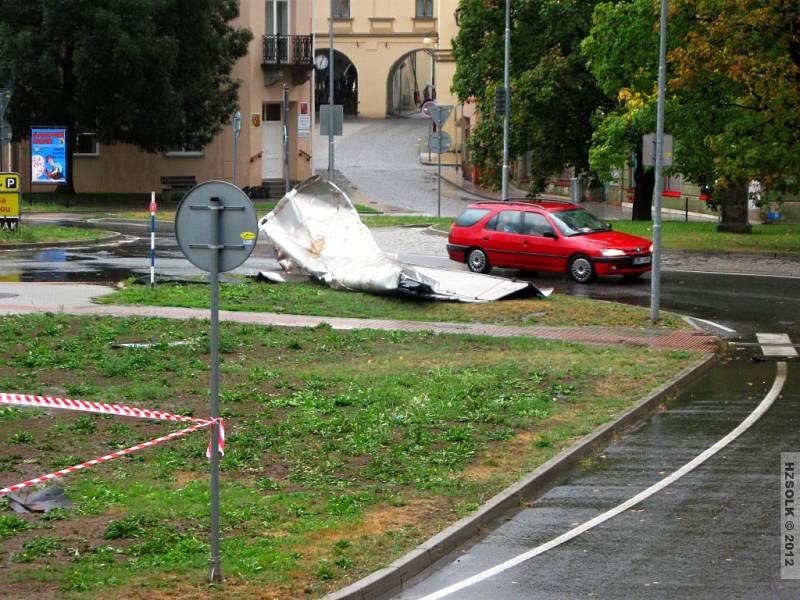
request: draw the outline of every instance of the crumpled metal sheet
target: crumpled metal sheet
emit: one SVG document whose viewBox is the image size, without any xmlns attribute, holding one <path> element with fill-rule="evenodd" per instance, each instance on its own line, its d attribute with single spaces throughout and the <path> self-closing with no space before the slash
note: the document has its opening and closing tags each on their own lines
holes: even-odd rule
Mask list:
<svg viewBox="0 0 800 600">
<path fill-rule="evenodd" d="M 34 490 L 30 489 L 21 491 L 17 494 L 10 493 L 5 496 L 9 506 L 14 512 L 23 514 L 28 513 L 46 513 L 57 508 L 70 508 L 72 504 L 69 499 L 65 496 L 62 488 L 56 485 L 52 485 L 40 490 Z"/>
<path fill-rule="evenodd" d="M 433 299 L 473 302 L 485 302 L 520 294 L 547 296 L 551 290 L 543 292 L 530 283 L 468 272 L 410 265 L 389 257 L 380 250 L 368 228 L 363 223 L 348 196 L 336 185 L 315 176 L 303 183 L 283 197 L 271 212 L 259 221 L 260 230 L 264 232 L 275 251 L 279 264 L 288 273 L 302 272 L 324 282 L 333 288 L 385 294 L 401 294 Z M 276 280 L 267 273 L 261 276 Z"/>
</svg>

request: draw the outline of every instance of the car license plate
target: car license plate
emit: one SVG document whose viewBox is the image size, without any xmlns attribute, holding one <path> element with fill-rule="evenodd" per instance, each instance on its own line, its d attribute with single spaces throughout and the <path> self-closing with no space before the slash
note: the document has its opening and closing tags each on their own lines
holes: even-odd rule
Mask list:
<svg viewBox="0 0 800 600">
<path fill-rule="evenodd" d="M 644 257 L 638 257 L 634 258 L 632 263 L 633 265 L 637 265 L 650 264 L 651 260 L 651 256 L 646 256 Z"/>
</svg>

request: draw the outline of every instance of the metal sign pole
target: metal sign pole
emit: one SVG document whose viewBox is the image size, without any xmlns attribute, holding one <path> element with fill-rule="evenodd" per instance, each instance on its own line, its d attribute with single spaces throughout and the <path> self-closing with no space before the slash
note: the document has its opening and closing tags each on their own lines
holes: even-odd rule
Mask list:
<svg viewBox="0 0 800 600">
<path fill-rule="evenodd" d="M 441 151 L 438 154 L 438 168 L 437 187 L 437 217 L 441 217 L 441 180 L 442 176 L 441 173 L 442 164 L 441 159 L 442 154 Z"/>
<path fill-rule="evenodd" d="M 4 140 L 5 133 L 4 129 L 5 113 L 5 95 L 4 90 L 0 90 L 0 171 L 5 171 L 4 165 L 5 145 L 5 138 Z"/>
<path fill-rule="evenodd" d="M 244 192 L 229 182 L 217 181 L 207 181 L 196 186 L 180 201 L 175 219 L 175 237 L 182 252 L 193 265 L 209 273 L 211 296 L 210 363 L 210 399 L 211 439 L 209 454 L 211 475 L 210 540 L 210 582 L 221 582 L 220 555 L 220 518 L 219 479 L 220 443 L 223 442 L 219 416 L 219 273 L 234 269 L 243 263 L 251 254 L 257 241 L 258 229 L 256 212 L 250 200 Z"/>
<path fill-rule="evenodd" d="M 668 13 L 667 0 L 661 0 L 658 85 L 655 166 L 654 210 L 653 219 L 653 260 L 651 276 L 651 304 L 650 319 L 655 324 L 659 319 L 661 262 L 661 218 L 663 155 L 666 72 L 667 15 Z"/>
<path fill-rule="evenodd" d="M 240 111 L 236 111 L 233 118 L 232 130 L 233 136 L 233 159 L 232 182 L 235 186 L 237 181 L 237 144 L 241 129 L 241 115 Z"/>
<path fill-rule="evenodd" d="M 222 582 L 220 566 L 219 488 L 219 411 L 218 400 L 219 378 L 218 340 L 219 328 L 219 252 L 222 248 L 220 241 L 220 221 L 222 208 L 219 197 L 210 197 L 209 202 L 209 211 L 211 222 L 209 249 L 211 253 L 210 285 L 211 289 L 211 321 L 210 344 L 211 377 L 210 384 L 210 416 L 213 421 L 212 428 L 210 460 L 211 464 L 211 499 L 210 538 L 211 556 L 209 581 L 214 582 Z"/>
<path fill-rule="evenodd" d="M 291 190 L 289 166 L 289 94 L 288 87 L 284 83 L 283 92 L 284 131 L 284 167 L 285 193 L 287 193 Z"/>
<path fill-rule="evenodd" d="M 334 82 L 334 43 L 333 28 L 334 0 L 331 0 L 330 4 L 329 27 L 329 63 L 328 67 L 329 71 L 329 143 L 328 172 L 328 181 L 334 182 Z"/>
</svg>

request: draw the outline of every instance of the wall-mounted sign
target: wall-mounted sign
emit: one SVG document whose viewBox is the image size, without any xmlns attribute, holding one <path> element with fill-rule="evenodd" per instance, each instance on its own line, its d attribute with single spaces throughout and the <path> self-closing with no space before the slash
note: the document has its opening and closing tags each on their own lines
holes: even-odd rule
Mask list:
<svg viewBox="0 0 800 600">
<path fill-rule="evenodd" d="M 21 187 L 19 174 L 15 173 L 0 173 L 0 229 L 10 230 L 14 231 L 18 229 L 20 216 L 20 197 Z"/>
<path fill-rule="evenodd" d="M 259 113 L 251 113 L 251 123 L 254 127 L 259 128 L 261 125 L 261 114 Z"/>
<path fill-rule="evenodd" d="M 67 129 L 62 127 L 51 127 L 49 128 L 31 128 L 31 181 L 35 184 L 43 184 L 66 183 L 68 179 L 66 156 L 67 148 Z"/>
<path fill-rule="evenodd" d="M 309 138 L 311 130 L 311 119 L 309 102 L 299 102 L 298 119 L 297 132 L 298 138 Z"/>
</svg>

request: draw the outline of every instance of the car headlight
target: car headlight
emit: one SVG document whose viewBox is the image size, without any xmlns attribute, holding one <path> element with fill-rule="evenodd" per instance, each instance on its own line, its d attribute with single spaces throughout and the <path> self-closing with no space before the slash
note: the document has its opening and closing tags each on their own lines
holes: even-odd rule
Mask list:
<svg viewBox="0 0 800 600">
<path fill-rule="evenodd" d="M 618 249 L 602 249 L 601 254 L 606 257 L 616 257 L 625 255 L 625 251 Z"/>
<path fill-rule="evenodd" d="M 649 247 L 649 250 L 652 254 L 654 247 L 652 243 Z"/>
</svg>

